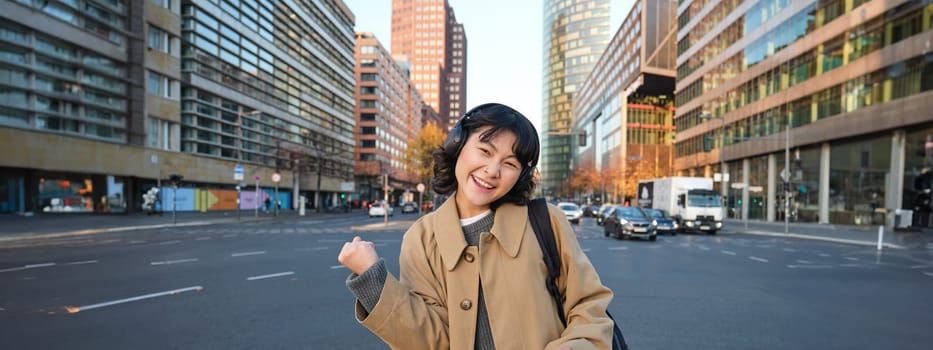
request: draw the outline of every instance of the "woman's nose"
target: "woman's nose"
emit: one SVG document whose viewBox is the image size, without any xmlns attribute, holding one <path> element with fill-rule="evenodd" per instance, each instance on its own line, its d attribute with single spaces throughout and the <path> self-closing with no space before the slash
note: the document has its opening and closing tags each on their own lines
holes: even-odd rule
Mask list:
<svg viewBox="0 0 933 350">
<path fill-rule="evenodd" d="M 499 173 L 499 168 L 497 165 L 493 164 L 491 165 L 487 165 L 484 170 L 485 173 L 492 175 L 495 177 L 497 177 Z"/>
</svg>

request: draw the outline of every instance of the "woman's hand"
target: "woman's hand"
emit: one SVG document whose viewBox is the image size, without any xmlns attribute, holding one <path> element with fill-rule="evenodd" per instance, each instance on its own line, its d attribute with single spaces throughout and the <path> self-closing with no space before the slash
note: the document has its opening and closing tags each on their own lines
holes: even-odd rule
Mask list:
<svg viewBox="0 0 933 350">
<path fill-rule="evenodd" d="M 345 243 L 340 252 L 338 258 L 339 262 L 355 274 L 360 275 L 380 260 L 372 242 L 364 241 L 358 235 L 350 242 Z"/>
</svg>

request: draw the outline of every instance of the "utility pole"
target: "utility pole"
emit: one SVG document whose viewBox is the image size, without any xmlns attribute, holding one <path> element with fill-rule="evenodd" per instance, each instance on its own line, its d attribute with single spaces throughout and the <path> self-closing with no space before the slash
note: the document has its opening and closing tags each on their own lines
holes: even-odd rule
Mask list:
<svg viewBox="0 0 933 350">
<path fill-rule="evenodd" d="M 389 188 L 388 183 L 388 174 L 383 174 L 383 180 L 384 200 L 383 204 L 384 210 L 384 225 L 387 225 L 388 215 L 389 210 L 388 195 Z"/>
<path fill-rule="evenodd" d="M 245 185 L 243 181 L 242 165 L 241 164 L 243 160 L 242 154 L 243 144 L 242 140 L 243 136 L 242 132 L 243 116 L 246 115 L 254 115 L 261 114 L 261 111 L 255 110 L 243 114 L 242 108 L 237 111 L 236 133 L 237 131 L 236 146 L 237 162 L 235 168 L 235 181 L 237 181 L 236 190 L 237 188 L 237 220 L 240 220 L 241 214 L 242 199 L 241 192 Z M 258 177 L 257 180 L 257 192 L 255 205 L 256 207 L 256 215 L 258 218 L 258 208 L 259 204 L 258 199 Z"/>
<path fill-rule="evenodd" d="M 790 130 L 791 126 L 789 113 L 786 114 L 787 124 L 785 128 L 785 171 L 787 176 L 781 176 L 784 183 L 783 189 L 784 193 L 784 233 L 789 234 L 789 197 L 790 191 L 788 187 L 790 178 L 789 146 L 790 140 Z M 787 113 L 786 109 L 784 113 Z"/>
</svg>

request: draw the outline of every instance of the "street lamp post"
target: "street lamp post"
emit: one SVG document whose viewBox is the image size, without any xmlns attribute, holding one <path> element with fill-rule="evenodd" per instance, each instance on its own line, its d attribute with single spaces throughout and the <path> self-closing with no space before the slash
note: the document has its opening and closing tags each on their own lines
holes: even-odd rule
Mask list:
<svg viewBox="0 0 933 350">
<path fill-rule="evenodd" d="M 242 119 L 243 115 L 252 115 L 261 114 L 261 111 L 256 110 L 245 113 L 240 109 L 237 114 L 237 124 L 236 122 L 237 132 L 236 145 L 237 161 L 236 168 L 241 170 L 242 154 Z M 240 220 L 241 214 L 241 191 L 244 185 L 241 171 L 234 180 L 238 181 L 237 186 L 237 220 Z M 258 215 L 258 198 L 255 204 L 257 211 L 257 217 Z M 258 190 L 258 184 L 257 186 L 257 192 Z"/>
</svg>

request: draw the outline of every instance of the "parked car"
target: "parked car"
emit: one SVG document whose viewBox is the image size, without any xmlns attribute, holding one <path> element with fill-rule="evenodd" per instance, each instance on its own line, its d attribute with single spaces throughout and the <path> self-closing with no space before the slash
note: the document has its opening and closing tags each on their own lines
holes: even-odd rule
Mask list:
<svg viewBox="0 0 933 350">
<path fill-rule="evenodd" d="M 405 202 L 401 207 L 401 211 L 403 214 L 410 213 L 417 213 L 418 211 L 418 207 L 416 203 L 410 202 Z"/>
<path fill-rule="evenodd" d="M 602 225 L 606 214 L 607 214 L 609 210 L 610 210 L 615 206 L 612 204 L 604 204 L 604 205 L 600 207 L 595 217 L 597 221 L 597 225 Z"/>
<path fill-rule="evenodd" d="M 611 210 L 607 213 L 603 224 L 605 236 L 612 236 L 618 239 L 641 238 L 646 238 L 652 241 L 656 241 L 656 230 L 657 222 L 650 218 L 640 209 L 636 207 L 618 206 L 613 206 Z"/>
<path fill-rule="evenodd" d="M 596 217 L 598 213 L 600 206 L 593 204 L 589 204 L 591 205 L 586 205 L 582 207 L 583 211 L 583 216 L 586 217 Z"/>
<path fill-rule="evenodd" d="M 675 218 L 671 217 L 670 214 L 663 210 L 658 209 L 646 208 L 642 208 L 646 215 L 652 218 L 656 221 L 657 225 L 657 233 L 662 234 L 666 233 L 672 235 L 676 235 L 678 228 L 678 224 Z"/>
<path fill-rule="evenodd" d="M 382 202 L 373 202 L 370 206 L 368 213 L 370 217 L 384 216 L 388 213 L 388 216 L 393 216 L 395 210 L 390 205 L 386 205 Z"/>
<path fill-rule="evenodd" d="M 579 224 L 581 218 L 583 214 L 582 210 L 577 204 L 570 202 L 561 202 L 556 206 L 566 215 L 568 220 L 573 224 Z"/>
</svg>

